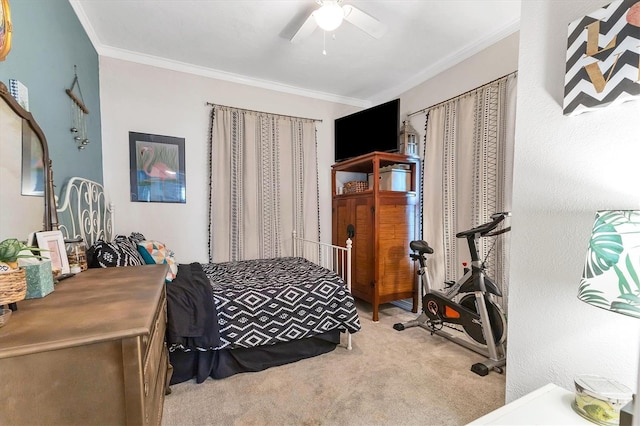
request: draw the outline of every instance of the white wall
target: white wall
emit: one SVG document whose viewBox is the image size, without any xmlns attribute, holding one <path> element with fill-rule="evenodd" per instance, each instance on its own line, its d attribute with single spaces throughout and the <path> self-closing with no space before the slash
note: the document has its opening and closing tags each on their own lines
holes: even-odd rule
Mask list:
<svg viewBox="0 0 640 426">
<path fill-rule="evenodd" d="M 640 207 L 640 166 L 640 101 L 630 102 L 573 117 L 564 116 L 562 111 L 567 29 L 569 23 L 607 4 L 610 0 L 539 0 L 522 2 L 514 174 L 514 186 L 506 396 L 508 402 L 550 381 L 571 390 L 575 375 L 590 373 L 612 378 L 635 390 L 639 355 L 640 321 L 590 306 L 578 300 L 576 296 L 588 240 L 595 213 L 599 209 L 636 209 Z"/>
<path fill-rule="evenodd" d="M 275 113 L 321 119 L 322 123 L 317 123 L 322 241 L 331 241 L 330 166 L 333 162 L 333 119 L 360 109 L 350 106 L 267 90 L 105 57 L 100 57 L 100 86 L 101 98 L 104 182 L 110 198 L 116 204 L 116 232 L 127 235 L 133 231 L 142 232 L 146 237 L 162 241 L 175 251 L 178 262 L 208 261 L 208 135 L 210 107 L 206 106 L 206 102 Z M 183 204 L 130 202 L 129 193 L 129 131 L 185 138 L 187 203 Z"/>
<path fill-rule="evenodd" d="M 405 120 L 407 114 L 419 111 L 478 87 L 498 78 L 508 74 L 518 69 L 518 53 L 519 33 L 515 32 L 478 53 L 406 92 L 401 95 L 401 120 Z M 424 137 L 425 114 L 417 114 L 411 118 L 411 125 Z"/>
</svg>

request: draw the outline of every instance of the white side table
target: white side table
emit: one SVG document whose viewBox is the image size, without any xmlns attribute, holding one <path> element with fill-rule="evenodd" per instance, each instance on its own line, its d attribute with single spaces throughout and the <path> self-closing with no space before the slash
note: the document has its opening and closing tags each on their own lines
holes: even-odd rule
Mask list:
<svg viewBox="0 0 640 426">
<path fill-rule="evenodd" d="M 528 394 L 473 421 L 468 425 L 589 425 L 594 426 L 591 422 L 582 417 L 570 407 L 576 395 L 556 385 L 550 383 Z"/>
</svg>

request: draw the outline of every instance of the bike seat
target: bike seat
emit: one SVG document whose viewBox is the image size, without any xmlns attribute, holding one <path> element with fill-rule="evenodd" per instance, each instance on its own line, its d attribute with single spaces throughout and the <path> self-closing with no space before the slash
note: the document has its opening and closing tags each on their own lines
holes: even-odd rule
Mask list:
<svg viewBox="0 0 640 426">
<path fill-rule="evenodd" d="M 433 253 L 433 249 L 429 246 L 427 242 L 422 240 L 415 240 L 417 241 L 412 241 L 410 242 L 410 246 L 411 250 L 416 251 L 420 254 L 431 254 Z"/>
</svg>

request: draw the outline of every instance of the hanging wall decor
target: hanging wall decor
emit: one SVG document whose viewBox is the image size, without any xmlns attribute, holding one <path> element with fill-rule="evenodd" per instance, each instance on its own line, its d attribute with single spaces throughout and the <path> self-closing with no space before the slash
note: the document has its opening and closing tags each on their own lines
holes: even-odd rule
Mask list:
<svg viewBox="0 0 640 426">
<path fill-rule="evenodd" d="M 618 0 L 607 5 L 582 18 L 572 22 L 568 28 L 564 101 L 564 115 L 575 115 L 598 108 L 640 98 L 640 0 Z"/>
<path fill-rule="evenodd" d="M 89 112 L 84 103 L 77 73 L 77 68 L 74 64 L 74 79 L 70 88 L 65 91 L 71 99 L 71 126 L 70 130 L 79 150 L 84 150 L 89 143 L 87 132 L 87 116 Z M 77 90 L 77 96 L 74 90 Z"/>
</svg>

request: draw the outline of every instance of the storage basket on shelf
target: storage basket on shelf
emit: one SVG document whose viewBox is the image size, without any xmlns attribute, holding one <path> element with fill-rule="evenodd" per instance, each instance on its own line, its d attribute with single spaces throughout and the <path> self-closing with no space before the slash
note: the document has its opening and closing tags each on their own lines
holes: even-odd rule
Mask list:
<svg viewBox="0 0 640 426">
<path fill-rule="evenodd" d="M 19 269 L 17 270 L 8 272 L 0 273 L 0 305 L 4 305 L 17 302 L 25 299 L 27 287 L 26 282 L 26 274 L 24 269 Z"/>
<path fill-rule="evenodd" d="M 368 182 L 364 181 L 349 181 L 344 184 L 344 192 L 345 194 L 352 193 L 356 193 L 366 191 L 368 188 Z"/>
</svg>

